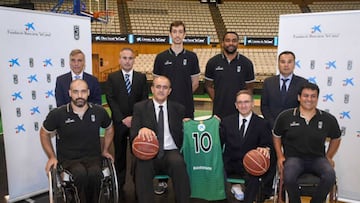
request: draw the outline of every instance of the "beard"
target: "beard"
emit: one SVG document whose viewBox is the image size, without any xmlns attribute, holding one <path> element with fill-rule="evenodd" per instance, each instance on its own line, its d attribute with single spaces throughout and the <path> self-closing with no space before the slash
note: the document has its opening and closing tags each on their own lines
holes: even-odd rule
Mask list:
<svg viewBox="0 0 360 203">
<path fill-rule="evenodd" d="M 237 47 L 233 46 L 228 46 L 224 48 L 224 51 L 228 54 L 233 54 L 237 51 Z"/>
<path fill-rule="evenodd" d="M 80 108 L 85 106 L 87 102 L 86 101 L 86 100 L 82 98 L 78 98 L 74 100 L 72 98 L 72 102 L 75 106 L 80 107 Z"/>
</svg>

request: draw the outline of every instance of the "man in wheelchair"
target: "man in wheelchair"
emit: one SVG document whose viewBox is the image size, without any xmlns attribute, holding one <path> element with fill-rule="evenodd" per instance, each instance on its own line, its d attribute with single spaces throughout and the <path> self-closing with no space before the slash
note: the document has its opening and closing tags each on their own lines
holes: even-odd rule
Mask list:
<svg viewBox="0 0 360 203">
<path fill-rule="evenodd" d="M 341 136 L 341 132 L 336 118 L 331 114 L 316 108 L 319 94 L 319 87 L 315 84 L 305 83 L 298 94 L 298 99 L 300 103 L 299 107 L 286 110 L 281 113 L 276 119 L 273 131 L 273 138 L 274 146 L 277 156 L 279 173 L 283 180 L 284 186 L 289 196 L 290 203 L 301 203 L 298 179 L 303 173 L 310 173 L 318 176 L 320 180 L 310 202 L 315 203 L 324 202 L 327 195 L 335 183 L 336 176 L 335 175 L 333 158 L 340 144 Z M 325 142 L 328 137 L 330 140 L 329 145 L 325 154 Z"/>
<path fill-rule="evenodd" d="M 40 138 L 42 146 L 46 154 L 49 158 L 45 168 L 46 172 L 49 172 L 51 168 L 56 168 L 59 163 L 63 169 L 65 169 L 70 172 L 79 195 L 80 202 L 93 203 L 98 202 L 98 198 L 100 191 L 102 177 L 103 179 L 102 168 L 102 156 L 114 160 L 109 152 L 109 148 L 113 138 L 113 128 L 111 119 L 105 109 L 101 106 L 89 103 L 87 101 L 90 92 L 89 91 L 87 83 L 83 80 L 78 79 L 71 82 L 69 93 L 71 98 L 71 102 L 67 104 L 50 111 L 46 118 L 40 131 Z M 101 148 L 99 132 L 100 127 L 105 128 L 105 134 L 103 146 Z M 51 142 L 51 135 L 56 134 L 56 154 Z"/>
</svg>

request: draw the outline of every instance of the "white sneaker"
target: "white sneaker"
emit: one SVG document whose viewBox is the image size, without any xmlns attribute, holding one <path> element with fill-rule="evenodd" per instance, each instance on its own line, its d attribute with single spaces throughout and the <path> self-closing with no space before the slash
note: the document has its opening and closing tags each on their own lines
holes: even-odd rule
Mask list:
<svg viewBox="0 0 360 203">
<path fill-rule="evenodd" d="M 235 195 L 233 196 L 238 200 L 243 201 L 244 199 L 244 194 L 243 192 L 240 184 L 233 184 L 231 189 L 231 193 Z"/>
</svg>

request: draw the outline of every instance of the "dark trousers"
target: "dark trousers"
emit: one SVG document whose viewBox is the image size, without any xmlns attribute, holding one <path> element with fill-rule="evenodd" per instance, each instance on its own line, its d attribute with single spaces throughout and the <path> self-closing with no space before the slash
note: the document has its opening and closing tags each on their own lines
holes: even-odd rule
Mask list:
<svg viewBox="0 0 360 203">
<path fill-rule="evenodd" d="M 334 184 L 335 184 L 336 178 L 335 172 L 333 168 L 325 157 L 321 157 L 312 159 L 303 159 L 295 157 L 289 157 L 285 159 L 284 165 L 283 180 L 284 186 L 287 191 L 289 195 L 289 199 L 291 203 L 301 203 L 300 192 L 297 182 L 299 176 L 304 173 L 312 173 L 320 177 L 320 182 L 315 191 L 310 202 L 313 203 L 321 203 L 325 201 L 327 195 Z"/>
<path fill-rule="evenodd" d="M 130 131 L 125 125 L 121 124 L 119 125 L 115 125 L 115 130 L 114 143 L 113 141 L 115 154 L 114 161 L 115 167 L 117 175 L 117 179 L 120 192 L 122 192 L 126 177 L 126 158 L 128 139 Z"/>
<path fill-rule="evenodd" d="M 270 166 L 267 172 L 262 176 L 263 188 L 263 194 L 268 196 L 273 195 L 273 186 L 274 178 L 276 174 L 277 164 L 277 159 L 275 151 L 273 148 L 271 148 L 270 153 Z"/>
<path fill-rule="evenodd" d="M 74 183 L 78 190 L 79 196 L 81 202 L 93 203 L 97 203 L 100 191 L 101 181 L 102 177 L 101 162 L 101 157 L 92 157 L 90 158 L 86 158 L 74 160 L 66 160 L 61 163 L 62 167 L 67 170 L 71 173 L 74 179 Z"/>
<path fill-rule="evenodd" d="M 153 177 L 157 174 L 165 174 L 170 176 L 172 180 L 175 193 L 175 198 L 177 203 L 186 203 L 190 202 L 190 189 L 189 178 L 186 170 L 186 166 L 183 158 L 178 150 L 170 150 L 165 152 L 163 158 L 156 158 L 149 160 L 142 160 L 136 159 L 135 168 L 135 184 L 137 197 L 139 203 L 154 203 L 153 181 Z"/>
</svg>

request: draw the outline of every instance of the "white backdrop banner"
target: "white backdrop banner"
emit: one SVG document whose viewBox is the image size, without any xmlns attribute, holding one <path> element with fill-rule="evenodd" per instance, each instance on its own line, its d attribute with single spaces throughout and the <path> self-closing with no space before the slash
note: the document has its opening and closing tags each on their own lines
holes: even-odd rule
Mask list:
<svg viewBox="0 0 360 203">
<path fill-rule="evenodd" d="M 294 52 L 296 56 L 296 66 L 295 73 L 306 78 L 311 82 L 318 84 L 320 88 L 319 103 L 318 105 L 320 109 L 327 110 L 336 117 L 342 130 L 342 141 L 338 152 L 335 157 L 337 177 L 340 198 L 347 199 L 353 201 L 360 200 L 360 176 L 358 171 L 360 167 L 359 154 L 360 156 L 360 128 L 359 124 L 360 116 L 360 110 L 357 106 L 360 102 L 359 88 L 360 82 L 360 73 L 359 69 L 360 59 L 359 55 L 360 51 L 360 39 L 359 35 L 360 29 L 360 11 L 345 11 L 343 12 L 333 12 L 289 15 L 284 15 L 280 16 L 279 32 L 279 41 L 278 52 L 289 50 Z"/>
<path fill-rule="evenodd" d="M 19 9 L 0 7 L 0 42 L 1 46 L 0 53 L 0 73 L 1 77 L 0 84 L 1 88 L 0 97 L 0 103 L 3 125 L 6 161 L 8 178 L 9 200 L 11 202 L 26 198 L 46 191 L 48 187 L 47 176 L 44 169 L 47 159 L 40 144 L 39 129 L 49 110 L 56 107 L 55 96 L 55 82 L 58 75 L 69 71 L 69 54 L 72 49 L 79 48 L 85 53 L 88 66 L 87 71 L 91 73 L 91 39 L 90 22 L 89 18 Z"/>
</svg>

